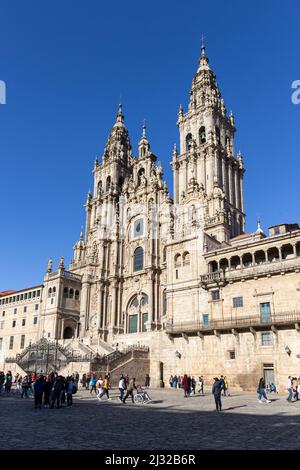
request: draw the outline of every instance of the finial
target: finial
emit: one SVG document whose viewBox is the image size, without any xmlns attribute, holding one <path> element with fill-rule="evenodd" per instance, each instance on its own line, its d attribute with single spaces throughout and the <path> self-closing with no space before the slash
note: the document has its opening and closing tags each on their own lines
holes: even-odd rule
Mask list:
<svg viewBox="0 0 300 470">
<path fill-rule="evenodd" d="M 47 273 L 51 273 L 52 271 L 52 258 L 50 257 L 48 261 L 47 269 Z"/>
<path fill-rule="evenodd" d="M 144 118 L 143 122 L 142 131 L 142 137 L 145 138 L 146 138 L 146 121 Z"/>
<path fill-rule="evenodd" d="M 65 257 L 61 256 L 59 266 L 60 269 L 64 269 L 64 258 Z"/>
<path fill-rule="evenodd" d="M 201 47 L 202 55 L 205 55 L 205 51 L 204 36 L 202 32 L 201 41 Z"/>
<path fill-rule="evenodd" d="M 180 104 L 178 114 L 179 117 L 182 117 L 183 115 L 183 109 L 182 104 Z"/>
<path fill-rule="evenodd" d="M 119 122 L 124 122 L 124 117 L 122 113 L 122 105 L 121 94 L 119 98 L 118 111 L 116 121 Z"/>
<path fill-rule="evenodd" d="M 80 240 L 83 240 L 83 226 L 81 226 L 80 236 Z"/>
<path fill-rule="evenodd" d="M 96 154 L 95 161 L 94 162 L 95 166 L 98 166 L 99 162 L 98 157 Z"/>
<path fill-rule="evenodd" d="M 231 109 L 229 117 L 231 125 L 234 126 L 235 123 L 233 113 Z"/>
</svg>

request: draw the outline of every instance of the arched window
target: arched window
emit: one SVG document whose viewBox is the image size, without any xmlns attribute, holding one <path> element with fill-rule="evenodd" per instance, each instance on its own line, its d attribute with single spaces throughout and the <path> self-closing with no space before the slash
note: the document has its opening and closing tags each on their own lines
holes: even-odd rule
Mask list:
<svg viewBox="0 0 300 470">
<path fill-rule="evenodd" d="M 68 288 L 66 287 L 64 287 L 63 293 L 63 297 L 66 298 L 68 297 Z"/>
<path fill-rule="evenodd" d="M 183 255 L 183 265 L 189 265 L 190 263 L 190 256 L 189 252 L 185 252 Z"/>
<path fill-rule="evenodd" d="M 56 292 L 56 287 L 54 285 L 53 290 L 53 294 L 57 293 Z"/>
<path fill-rule="evenodd" d="M 98 196 L 101 195 L 102 191 L 102 181 L 99 181 L 98 183 L 97 190 L 97 194 Z"/>
<path fill-rule="evenodd" d="M 189 151 L 192 145 L 192 134 L 190 133 L 188 133 L 186 137 L 186 151 Z"/>
<path fill-rule="evenodd" d="M 139 271 L 143 269 L 144 261 L 144 252 L 142 247 L 137 247 L 134 252 L 134 257 L 133 268 L 134 272 Z"/>
<path fill-rule="evenodd" d="M 73 298 L 74 296 L 74 290 L 71 288 L 69 291 L 69 298 Z"/>
<path fill-rule="evenodd" d="M 79 291 L 77 290 L 75 290 L 75 300 L 78 300 L 79 298 Z"/>
<path fill-rule="evenodd" d="M 199 130 L 199 142 L 200 144 L 204 144 L 206 141 L 206 131 L 204 126 L 202 126 Z"/>
<path fill-rule="evenodd" d="M 175 255 L 174 259 L 174 263 L 175 267 L 177 267 L 181 266 L 181 256 L 179 253 Z"/>
<path fill-rule="evenodd" d="M 48 297 L 51 297 L 52 290 L 50 287 L 48 290 Z"/>
<path fill-rule="evenodd" d="M 111 178 L 109 175 L 106 180 L 106 191 L 109 191 L 111 184 Z"/>
</svg>

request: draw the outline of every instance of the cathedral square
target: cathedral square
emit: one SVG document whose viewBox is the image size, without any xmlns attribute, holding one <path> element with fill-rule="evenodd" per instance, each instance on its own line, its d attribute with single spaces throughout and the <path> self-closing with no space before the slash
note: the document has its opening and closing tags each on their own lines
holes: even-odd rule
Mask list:
<svg viewBox="0 0 300 470">
<path fill-rule="evenodd" d="M 179 148 L 174 146 L 171 162 L 173 174 L 173 200 L 163 176 L 163 168 L 152 151 L 144 124 L 136 155 L 132 150 L 121 101 L 101 158 L 95 160 L 93 170 L 93 191 L 88 193 L 85 204 L 86 225 L 73 249 L 73 259 L 67 267 L 62 256 L 58 266 L 53 266 L 51 258 L 38 285 L 0 293 L 0 370 L 22 374 L 34 370 L 84 373 L 91 370 L 110 371 L 114 385 L 125 366 L 141 380 L 149 373 L 153 387 L 167 387 L 170 375 L 186 373 L 196 377 L 204 375 L 208 383 L 221 373 L 227 377 L 231 387 L 243 391 L 255 391 L 260 377 L 264 377 L 267 384 L 275 383 L 280 392 L 285 392 L 288 375 L 299 375 L 300 357 L 300 230 L 298 224 L 277 219 L 265 234 L 259 222 L 255 233 L 248 233 L 245 228 L 244 177 L 247 159 L 235 146 L 236 121 L 232 112 L 228 112 L 207 55 L 206 47 L 202 44 L 198 67 L 192 79 L 188 109 L 180 106 L 177 119 L 180 142 Z"/>
</svg>

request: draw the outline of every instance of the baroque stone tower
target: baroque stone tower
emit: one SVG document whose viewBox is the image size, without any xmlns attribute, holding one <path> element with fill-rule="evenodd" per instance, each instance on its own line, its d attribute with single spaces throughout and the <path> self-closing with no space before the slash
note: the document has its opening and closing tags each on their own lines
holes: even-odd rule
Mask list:
<svg viewBox="0 0 300 470">
<path fill-rule="evenodd" d="M 216 77 L 209 64 L 204 45 L 202 45 L 202 51 L 199 61 L 199 66 L 192 82 L 188 111 L 184 114 L 182 106 L 180 106 L 177 123 L 180 134 L 180 155 L 174 150 L 172 163 L 174 175 L 174 203 L 183 204 L 190 186 L 197 184 L 205 200 L 205 216 L 204 227 L 208 234 L 214 237 L 220 242 L 228 242 L 229 238 L 236 236 L 244 232 L 245 219 L 243 195 L 243 180 L 244 168 L 242 156 L 240 152 L 235 157 L 234 148 L 234 142 L 235 124 L 232 112 L 227 116 L 226 108 L 216 81 Z"/>
</svg>

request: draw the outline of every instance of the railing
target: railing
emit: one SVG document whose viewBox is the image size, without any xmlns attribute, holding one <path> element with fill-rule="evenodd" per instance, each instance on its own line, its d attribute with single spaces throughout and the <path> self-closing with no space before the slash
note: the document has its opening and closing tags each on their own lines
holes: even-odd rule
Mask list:
<svg viewBox="0 0 300 470">
<path fill-rule="evenodd" d="M 63 273 L 63 276 L 69 279 L 71 279 L 75 280 L 80 281 L 82 280 L 82 276 L 65 270 Z"/>
<path fill-rule="evenodd" d="M 191 322 L 185 322 L 166 325 L 166 333 L 171 334 L 190 333 L 199 331 L 200 332 L 219 330 L 223 330 L 254 327 L 261 327 L 275 325 L 294 324 L 300 321 L 300 311 L 296 311 L 292 312 L 283 312 L 269 316 L 271 317 L 263 318 L 259 315 L 223 320 L 212 320 L 205 323 L 196 320 Z"/>
<path fill-rule="evenodd" d="M 238 267 L 235 269 L 231 269 L 216 271 L 202 275 L 200 277 L 201 282 L 205 284 L 223 281 L 228 281 L 241 278 L 245 278 L 274 273 L 278 273 L 282 272 L 293 271 L 296 269 L 300 269 L 300 257 L 284 260 L 269 261 L 254 265 Z"/>
<path fill-rule="evenodd" d="M 227 280 L 235 279 L 242 277 L 251 277 L 262 274 L 291 271 L 295 269 L 300 269 L 300 257 L 291 259 L 269 262 L 265 262 L 257 265 L 238 268 L 234 270 L 225 271 L 225 276 Z"/>
<path fill-rule="evenodd" d="M 212 282 L 210 283 L 224 281 L 226 273 L 223 271 L 215 271 L 217 272 L 213 272 L 203 275 L 200 276 L 200 280 L 201 282 L 206 284 Z"/>
</svg>

